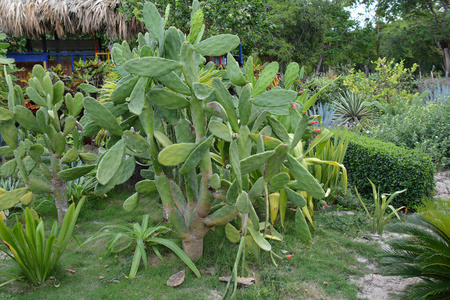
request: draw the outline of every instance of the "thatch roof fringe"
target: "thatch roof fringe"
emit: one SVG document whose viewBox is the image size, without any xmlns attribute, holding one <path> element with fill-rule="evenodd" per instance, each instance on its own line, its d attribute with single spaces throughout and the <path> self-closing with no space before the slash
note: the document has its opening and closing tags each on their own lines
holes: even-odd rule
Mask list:
<svg viewBox="0 0 450 300">
<path fill-rule="evenodd" d="M 130 21 L 126 21 L 126 17 L 118 12 L 118 9 L 121 4 L 121 0 L 0 0 L 0 27 L 4 32 L 11 33 L 19 37 L 38 37 L 43 34 L 55 34 L 60 38 L 73 35 L 88 35 L 94 32 L 103 33 L 112 38 L 125 39 L 132 39 L 138 32 L 143 31 L 143 25 L 133 17 Z"/>
</svg>

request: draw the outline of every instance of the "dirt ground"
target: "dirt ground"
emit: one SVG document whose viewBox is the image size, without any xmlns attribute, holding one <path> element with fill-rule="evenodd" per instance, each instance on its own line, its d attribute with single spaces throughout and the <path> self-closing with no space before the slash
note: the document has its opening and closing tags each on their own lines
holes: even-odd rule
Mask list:
<svg viewBox="0 0 450 300">
<path fill-rule="evenodd" d="M 439 172 L 435 174 L 436 188 L 435 193 L 435 197 L 448 198 L 450 198 L 450 171 L 445 171 L 443 172 Z"/>
<path fill-rule="evenodd" d="M 350 279 L 359 286 L 361 290 L 357 295 L 358 299 L 381 300 L 396 299 L 396 295 L 405 290 L 408 286 L 416 283 L 420 281 L 420 278 L 403 278 L 399 276 L 383 276 L 378 273 L 379 265 L 375 263 L 371 263 L 366 257 L 357 257 L 357 260 L 362 263 L 366 263 L 368 269 L 373 271 L 363 277 Z M 371 235 L 369 239 L 361 239 L 358 241 L 371 242 L 375 241 L 380 244 L 382 248 L 388 247 L 386 241 L 393 238 L 397 238 L 402 236 L 401 234 L 385 232 L 381 238 L 379 235 Z"/>
</svg>

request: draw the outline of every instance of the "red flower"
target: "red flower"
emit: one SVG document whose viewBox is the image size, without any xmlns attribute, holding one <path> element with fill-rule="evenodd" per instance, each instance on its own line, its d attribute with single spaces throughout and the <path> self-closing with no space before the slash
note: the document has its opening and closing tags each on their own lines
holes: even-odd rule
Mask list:
<svg viewBox="0 0 450 300">
<path fill-rule="evenodd" d="M 300 94 L 303 94 L 303 90 L 302 91 L 301 89 Z"/>
<path fill-rule="evenodd" d="M 315 132 L 318 133 L 322 131 L 324 129 L 315 129 Z"/>
<path fill-rule="evenodd" d="M 291 255 L 287 255 L 286 258 L 289 259 L 293 257 L 295 255 L 293 254 L 289 254 Z"/>
<path fill-rule="evenodd" d="M 296 108 L 296 104 L 294 103 L 292 103 L 292 106 L 295 110 Z"/>
<path fill-rule="evenodd" d="M 311 121 L 312 126 L 313 125 L 319 123 L 318 121 Z"/>
</svg>

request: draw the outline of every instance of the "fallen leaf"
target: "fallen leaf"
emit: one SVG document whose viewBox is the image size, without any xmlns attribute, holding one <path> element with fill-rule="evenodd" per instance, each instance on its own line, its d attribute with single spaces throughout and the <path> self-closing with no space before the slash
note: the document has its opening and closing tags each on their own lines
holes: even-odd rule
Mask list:
<svg viewBox="0 0 450 300">
<path fill-rule="evenodd" d="M 107 282 L 112 283 L 120 283 L 120 281 L 118 280 L 110 280 Z"/>
<path fill-rule="evenodd" d="M 242 277 L 238 277 L 237 279 L 237 283 L 245 285 L 251 285 L 255 284 L 255 279 L 252 277 L 246 277 L 248 278 Z M 227 277 L 219 277 L 219 280 L 223 282 L 228 282 L 230 280 L 230 276 L 225 276 Z"/>
<path fill-rule="evenodd" d="M 75 269 L 71 268 L 67 268 L 66 271 L 71 274 L 75 274 L 77 271 Z"/>
<path fill-rule="evenodd" d="M 172 287 L 176 287 L 180 285 L 184 282 L 185 278 L 185 275 L 186 271 L 184 270 L 181 271 L 176 273 L 171 276 L 167 281 L 167 285 Z"/>
<path fill-rule="evenodd" d="M 99 276 L 99 278 L 100 280 L 106 278 L 103 276 Z"/>
</svg>

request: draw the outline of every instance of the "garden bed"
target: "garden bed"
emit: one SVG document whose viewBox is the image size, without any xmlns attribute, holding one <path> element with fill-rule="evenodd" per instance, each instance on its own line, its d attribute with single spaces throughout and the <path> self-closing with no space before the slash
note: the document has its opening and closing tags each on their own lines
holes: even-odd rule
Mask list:
<svg viewBox="0 0 450 300">
<path fill-rule="evenodd" d="M 219 227 L 207 235 L 205 242 L 206 250 L 204 257 L 195 263 L 204 278 L 198 280 L 191 271 L 168 250 L 159 249 L 166 261 L 162 263 L 153 253 L 149 256 L 147 272 L 142 266 L 133 280 L 127 278 L 133 254 L 131 250 L 115 254 L 106 251 L 107 239 L 94 240 L 77 251 L 78 246 L 74 241 L 67 249 L 53 278 L 40 287 L 32 287 L 28 283 L 16 281 L 1 288 L 0 299 L 27 299 L 31 298 L 64 299 L 98 299 L 112 297 L 119 299 L 131 298 L 170 299 L 180 298 L 193 299 L 220 299 L 224 293 L 226 284 L 219 281 L 219 276 L 229 276 L 237 247 L 226 239 L 223 227 Z M 237 295 L 238 299 L 253 299 L 257 298 L 280 299 L 359 299 L 363 296 L 370 298 L 367 276 L 378 277 L 373 285 L 382 280 L 399 283 L 399 279 L 381 279 L 373 268 L 376 264 L 376 255 L 381 254 L 381 248 L 376 240 L 368 240 L 366 232 L 367 227 L 363 215 L 358 211 L 348 214 L 335 213 L 336 207 L 316 212 L 315 219 L 317 230 L 313 232 L 313 245 L 304 246 L 292 231 L 286 230 L 283 242 L 272 242 L 275 252 L 284 258 L 277 261 L 277 267 L 272 264 L 268 255 L 262 254 L 261 264 L 249 255 L 245 276 L 255 277 L 256 284 L 248 287 L 240 287 Z M 93 235 L 104 225 L 140 222 L 143 214 L 148 213 L 151 207 L 160 207 L 152 210 L 151 222 L 154 226 L 161 221 L 162 207 L 153 199 L 143 202 L 133 213 L 125 213 L 121 206 L 128 193 L 116 188 L 109 199 L 89 199 L 82 210 L 76 231 L 77 238 L 82 242 Z M 165 282 L 170 276 L 182 269 L 186 269 L 186 281 L 177 288 L 168 287 Z M 55 214 L 54 205 L 47 203 L 40 206 L 39 210 L 48 225 Z M 2 270 L 7 273 L 16 272 L 10 260 L 6 259 L 1 261 Z M 286 228 L 292 227 L 292 218 L 288 218 Z M 5 282 L 9 277 L 1 276 L 1 282 Z M 285 257 L 289 254 L 295 254 L 289 260 Z M 364 288 L 359 288 L 360 282 L 364 282 Z"/>
</svg>

